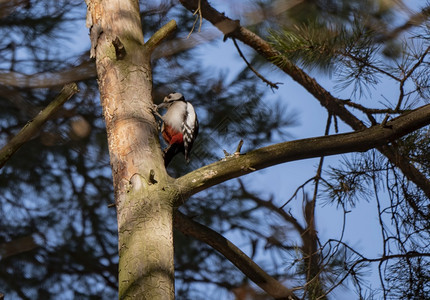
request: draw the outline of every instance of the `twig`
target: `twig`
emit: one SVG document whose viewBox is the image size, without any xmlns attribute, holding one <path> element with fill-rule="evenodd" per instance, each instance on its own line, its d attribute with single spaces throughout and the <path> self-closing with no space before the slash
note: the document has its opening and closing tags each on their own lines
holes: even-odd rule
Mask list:
<svg viewBox="0 0 430 300">
<path fill-rule="evenodd" d="M 238 157 L 240 154 L 240 152 L 244 142 L 243 143 L 243 139 L 240 140 L 235 152 L 232 154 L 231 154 L 224 149 L 223 150 L 225 157 L 225 158 L 234 157 Z"/>
<path fill-rule="evenodd" d="M 334 125 L 335 132 L 336 134 L 339 133 L 338 122 L 336 114 L 333 114 L 332 117 L 333 117 Z"/>
<path fill-rule="evenodd" d="M 371 68 L 389 77 L 398 82 L 402 81 L 401 80 L 395 76 L 388 72 L 358 57 L 354 56 L 349 53 L 340 52 L 342 55 L 362 64 L 367 67 Z"/>
<path fill-rule="evenodd" d="M 71 83 L 64 86 L 59 95 L 43 110 L 32 120 L 27 123 L 16 136 L 11 139 L 0 151 L 0 168 L 2 168 L 6 162 L 24 143 L 28 141 L 41 129 L 43 124 L 52 117 L 52 115 L 56 113 L 61 106 L 76 93 L 79 91 L 76 83 Z"/>
<path fill-rule="evenodd" d="M 241 139 L 238 145 L 234 154 L 235 156 L 240 155 L 240 152 L 244 142 L 243 139 Z"/>
<path fill-rule="evenodd" d="M 403 101 L 404 95 L 404 86 L 407 80 L 419 66 L 423 63 L 424 59 L 429 52 L 430 50 L 430 45 L 425 51 L 420 58 L 412 68 L 411 68 L 400 82 L 400 92 L 399 99 L 397 105 L 395 109 L 396 111 L 399 110 Z"/>
<path fill-rule="evenodd" d="M 354 268 L 361 263 L 382 262 L 393 259 L 401 258 L 422 257 L 430 257 L 430 253 L 426 253 L 412 252 L 411 251 L 404 254 L 396 254 L 383 256 L 379 258 L 363 258 L 354 262 L 351 266 L 347 271 L 345 275 L 340 279 L 340 281 L 335 284 L 330 288 L 328 290 L 326 294 L 330 293 L 332 291 L 338 286 L 343 283 L 348 276 L 354 272 Z"/>
<path fill-rule="evenodd" d="M 235 46 L 240 56 L 244 61 L 250 70 L 255 73 L 255 75 L 261 79 L 264 82 L 272 88 L 270 89 L 279 89 L 278 84 L 282 84 L 278 82 L 277 83 L 273 83 L 260 74 L 257 70 L 255 70 L 252 66 L 247 60 L 240 49 L 237 43 L 235 38 L 233 37 L 232 39 Z"/>
<path fill-rule="evenodd" d="M 258 204 L 259 205 L 267 208 L 272 211 L 273 211 L 283 218 L 288 223 L 292 224 L 299 234 L 300 234 L 301 237 L 305 231 L 305 229 L 299 222 L 296 218 L 294 218 L 292 214 L 287 212 L 283 209 L 279 207 L 278 207 L 273 203 L 272 199 L 268 200 L 265 200 L 257 196 L 251 192 L 247 190 L 247 189 L 240 178 L 238 181 L 239 182 L 242 193 L 243 196 L 252 200 Z"/>
<path fill-rule="evenodd" d="M 388 112 L 381 123 L 382 126 L 385 127 L 387 122 L 389 118 L 389 115 Z"/>
<path fill-rule="evenodd" d="M 197 20 L 200 20 L 198 32 L 202 31 L 201 30 L 202 25 L 202 21 L 203 17 L 202 16 L 201 5 L 201 1 L 199 0 L 198 3 L 198 7 L 194 13 L 192 14 L 194 15 L 198 14 L 198 15 L 193 23 L 192 29 L 191 30 L 187 36 L 187 40 L 190 37 L 195 28 L 195 26 L 197 22 Z"/>
<path fill-rule="evenodd" d="M 404 113 L 409 111 L 411 110 L 396 110 L 389 108 L 384 109 L 368 108 L 361 105 L 350 100 L 342 100 L 342 104 L 343 103 L 348 106 L 355 108 L 367 114 L 399 114 Z"/>
<path fill-rule="evenodd" d="M 307 180 L 301 185 L 296 189 L 292 196 L 279 207 L 279 209 L 282 209 L 288 204 L 297 196 L 298 192 L 302 189 L 310 182 L 314 181 L 317 178 L 313 177 Z"/>
</svg>

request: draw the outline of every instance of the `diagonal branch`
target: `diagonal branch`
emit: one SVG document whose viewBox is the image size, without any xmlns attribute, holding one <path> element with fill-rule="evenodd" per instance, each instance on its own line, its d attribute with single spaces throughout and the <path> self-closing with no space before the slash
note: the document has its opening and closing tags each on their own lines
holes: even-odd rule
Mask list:
<svg viewBox="0 0 430 300">
<path fill-rule="evenodd" d="M 348 110 L 344 105 L 343 101 L 333 96 L 326 90 L 313 78 L 286 58 L 274 60 L 275 57 L 279 58 L 282 57 L 279 52 L 274 49 L 264 40 L 260 36 L 241 26 L 238 21 L 233 20 L 227 17 L 224 13 L 220 13 L 215 9 L 205 0 L 180 0 L 183 6 L 193 12 L 197 7 L 197 2 L 201 2 L 200 6 L 202 12 L 202 16 L 210 22 L 226 35 L 241 41 L 251 47 L 267 60 L 289 75 L 319 101 L 320 104 L 327 109 L 329 113 L 338 117 L 355 130 L 362 130 L 366 128 L 365 124 Z M 430 180 L 406 159 L 398 159 L 402 156 L 396 147 L 388 146 L 377 148 L 384 155 L 396 166 L 402 171 L 405 176 L 423 190 L 427 197 L 430 198 Z"/>
<path fill-rule="evenodd" d="M 258 149 L 236 157 L 230 157 L 203 167 L 187 174 L 177 179 L 175 183 L 183 196 L 182 199 L 222 182 L 268 167 L 286 162 L 310 158 L 353 152 L 363 152 L 376 147 L 385 147 L 389 142 L 401 137 L 422 127 L 430 124 L 430 104 L 429 104 L 398 117 L 386 123 L 385 126 L 378 125 L 362 130 L 349 133 L 303 139 L 276 144 Z M 178 206 L 183 203 L 177 203 Z"/>
<path fill-rule="evenodd" d="M 239 178 L 239 183 L 242 194 L 245 198 L 249 198 L 250 199 L 260 206 L 265 207 L 270 210 L 275 212 L 280 216 L 287 222 L 291 224 L 299 234 L 301 237 L 304 234 L 306 229 L 301 225 L 297 219 L 293 217 L 290 213 L 287 213 L 284 209 L 280 208 L 273 203 L 273 201 L 269 200 L 264 200 L 247 190 L 247 189 L 241 180 Z"/>
<path fill-rule="evenodd" d="M 77 86 L 74 82 L 64 86 L 59 95 L 43 110 L 32 120 L 25 125 L 18 134 L 9 141 L 0 151 L 0 169 L 4 165 L 9 158 L 26 142 L 32 138 L 41 128 L 44 123 L 69 99 L 76 93 L 79 91 Z"/>
<path fill-rule="evenodd" d="M 151 38 L 145 43 L 145 47 L 151 54 L 157 46 L 171 34 L 175 31 L 177 27 L 176 22 L 175 20 L 171 20 L 151 36 Z"/>
<path fill-rule="evenodd" d="M 0 243 L 0 260 L 6 259 L 8 257 L 20 254 L 26 252 L 30 251 L 40 246 L 42 244 L 38 240 L 45 241 L 45 237 L 41 232 L 33 234 L 18 238 L 8 242 Z"/>
<path fill-rule="evenodd" d="M 207 244 L 224 255 L 228 259 L 250 279 L 275 299 L 298 299 L 293 293 L 293 292 L 263 270 L 250 258 L 226 238 L 213 230 L 199 223 L 194 221 L 177 210 L 174 217 L 174 227 L 176 228 L 185 234 L 193 237 Z"/>
<path fill-rule="evenodd" d="M 239 40 L 252 48 L 256 51 L 263 57 L 289 75 L 297 82 L 301 85 L 320 102 L 322 106 L 326 107 L 333 114 L 338 115 L 342 120 L 348 124 L 353 124 L 353 129 L 357 130 L 364 129 L 365 125 L 346 109 L 341 101 L 333 96 L 320 85 L 319 85 L 315 79 L 311 77 L 290 61 L 285 58 L 274 61 L 272 59 L 282 57 L 280 53 L 271 47 L 269 43 L 256 34 L 244 27 L 240 26 L 238 22 L 229 18 L 212 7 L 206 0 L 181 0 L 182 4 L 191 11 L 195 10 L 197 6 L 197 2 L 201 1 L 201 6 L 203 17 L 209 21 L 222 32 L 232 38 Z"/>
</svg>

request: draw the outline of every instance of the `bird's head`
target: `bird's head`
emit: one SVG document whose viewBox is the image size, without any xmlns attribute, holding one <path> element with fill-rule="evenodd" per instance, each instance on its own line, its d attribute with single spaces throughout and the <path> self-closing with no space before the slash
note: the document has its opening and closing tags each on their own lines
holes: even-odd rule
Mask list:
<svg viewBox="0 0 430 300">
<path fill-rule="evenodd" d="M 162 103 L 158 105 L 158 108 L 169 108 L 171 104 L 172 104 L 176 101 L 185 101 L 184 97 L 181 93 L 175 92 L 170 94 L 164 98 Z"/>
<path fill-rule="evenodd" d="M 175 92 L 170 94 L 164 98 L 163 102 L 166 103 L 170 103 L 176 101 L 183 101 L 185 100 L 183 95 L 181 93 Z"/>
</svg>

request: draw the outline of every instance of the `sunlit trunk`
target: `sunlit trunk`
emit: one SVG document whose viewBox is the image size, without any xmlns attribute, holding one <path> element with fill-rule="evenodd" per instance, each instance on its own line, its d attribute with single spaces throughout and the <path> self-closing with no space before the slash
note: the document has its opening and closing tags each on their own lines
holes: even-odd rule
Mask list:
<svg viewBox="0 0 430 300">
<path fill-rule="evenodd" d="M 159 144 L 156 123 L 150 109 L 152 105 L 152 75 L 150 63 L 151 49 L 144 45 L 139 12 L 138 1 L 125 0 L 88 1 L 88 12 L 87 23 L 91 31 L 92 53 L 96 60 L 99 88 L 108 137 L 109 150 L 113 176 L 118 225 L 119 243 L 119 299 L 174 299 L 174 276 L 172 222 L 172 196 L 165 187 L 170 179 L 165 170 Z"/>
</svg>

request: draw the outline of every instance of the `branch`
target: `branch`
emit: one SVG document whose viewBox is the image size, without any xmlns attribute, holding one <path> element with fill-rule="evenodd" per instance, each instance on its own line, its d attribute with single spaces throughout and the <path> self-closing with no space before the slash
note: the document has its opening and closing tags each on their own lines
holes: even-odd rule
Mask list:
<svg viewBox="0 0 430 300">
<path fill-rule="evenodd" d="M 348 124 L 352 122 L 355 130 L 364 129 L 366 126 L 353 115 L 342 105 L 341 101 L 335 98 L 311 77 L 290 61 L 285 58 L 274 61 L 274 58 L 283 57 L 280 53 L 271 47 L 269 43 L 256 34 L 244 27 L 240 26 L 239 22 L 233 20 L 211 7 L 207 0 L 180 0 L 184 7 L 193 12 L 197 7 L 197 2 L 201 1 L 201 6 L 203 17 L 209 21 L 222 32 L 232 38 L 239 40 L 252 48 L 256 51 L 263 57 L 287 74 L 291 76 L 294 80 L 300 84 L 321 103 L 321 105 L 329 109 L 334 114 L 339 116 Z"/>
<path fill-rule="evenodd" d="M 67 69 L 56 72 L 44 72 L 32 74 L 29 75 L 14 71 L 0 71 L 0 84 L 6 86 L 11 86 L 21 88 L 46 88 L 64 85 L 68 83 L 82 81 L 95 78 L 97 77 L 95 64 L 94 60 L 85 60 L 78 65 Z M 195 34 L 188 39 L 180 38 L 169 40 L 163 43 L 158 47 L 156 52 L 152 54 L 152 59 L 156 60 L 163 57 L 168 57 L 178 53 L 180 53 L 193 48 L 200 44 L 208 42 L 222 36 L 216 31 L 208 31 L 197 34 Z"/>
<path fill-rule="evenodd" d="M 400 90 L 398 103 L 395 109 L 396 111 L 400 109 L 404 96 L 404 86 L 407 80 L 411 77 L 413 73 L 423 62 L 426 56 L 429 52 L 430 50 L 430 46 L 427 47 L 427 48 L 421 56 L 416 63 L 405 75 L 401 80 L 400 83 Z"/>
<path fill-rule="evenodd" d="M 38 239 L 44 241 L 45 241 L 45 236 L 40 233 L 29 235 L 24 237 L 18 238 L 11 241 L 0 244 L 0 261 L 8 257 L 20 254 L 21 253 L 30 251 L 42 245 L 40 242 L 37 242 Z"/>
<path fill-rule="evenodd" d="M 97 77 L 94 61 L 85 61 L 77 66 L 64 70 L 56 72 L 45 72 L 29 75 L 14 71 L 0 72 L 0 85 L 11 86 L 19 88 L 46 88 L 68 84 L 68 83 L 80 81 Z"/>
<path fill-rule="evenodd" d="M 201 9 L 203 17 L 209 21 L 222 32 L 232 38 L 238 39 L 252 48 L 268 61 L 290 76 L 319 101 L 321 105 L 327 109 L 329 113 L 338 117 L 355 130 L 362 130 L 366 128 L 365 124 L 355 116 L 345 107 L 343 102 L 332 95 L 326 90 L 314 79 L 286 58 L 275 60 L 272 59 L 282 57 L 280 53 L 274 49 L 264 40 L 256 34 L 241 26 L 236 21 L 232 20 L 216 10 L 205 0 L 180 0 L 183 6 L 193 12 L 197 7 L 197 2 L 201 2 Z M 419 188 L 423 190 L 427 197 L 430 198 L 430 180 L 405 159 L 400 159 L 401 154 L 395 147 L 385 146 L 377 149 L 383 154 L 406 175 L 407 178 L 416 184 Z M 230 25 L 226 28 L 235 28 L 226 33 L 224 24 Z"/>
<path fill-rule="evenodd" d="M 145 43 L 145 47 L 151 54 L 155 48 L 165 39 L 174 31 L 175 31 L 177 27 L 176 22 L 175 20 L 172 20 L 169 22 L 152 35 L 152 37 Z"/>
<path fill-rule="evenodd" d="M 290 213 L 287 213 L 284 209 L 280 208 L 273 203 L 273 201 L 269 200 L 263 200 L 263 199 L 248 191 L 242 181 L 239 179 L 240 188 L 242 192 L 242 196 L 243 196 L 250 199 L 260 206 L 266 207 L 268 209 L 275 212 L 280 216 L 287 222 L 291 224 L 297 231 L 301 237 L 302 237 L 305 232 L 305 228 L 299 223 L 297 219 L 293 217 Z"/>
<path fill-rule="evenodd" d="M 352 101 L 350 100 L 343 100 L 345 105 L 355 108 L 359 110 L 368 115 L 369 114 L 399 114 L 407 112 L 409 110 L 396 110 L 389 108 L 382 109 L 372 108 L 368 108 Z"/>
<path fill-rule="evenodd" d="M 0 151 L 0 168 L 3 167 L 6 162 L 22 145 L 33 137 L 41 128 L 44 123 L 52 117 L 62 105 L 76 93 L 79 91 L 77 86 L 74 82 L 64 86 L 59 95 L 43 110 L 32 120 L 27 123 L 16 136 L 11 139 Z"/>
<path fill-rule="evenodd" d="M 430 253 L 421 253 L 413 251 L 402 254 L 384 255 L 379 258 L 362 258 L 354 262 L 347 270 L 347 271 L 343 277 L 335 284 L 329 289 L 328 290 L 326 294 L 328 294 L 345 281 L 348 276 L 355 272 L 354 269 L 357 265 L 368 262 L 382 262 L 393 259 L 403 258 L 424 257 L 430 257 Z"/>
<path fill-rule="evenodd" d="M 385 126 L 378 125 L 362 130 L 349 133 L 318 137 L 285 142 L 261 148 L 236 157 L 230 157 L 195 170 L 175 180 L 183 199 L 198 192 L 225 181 L 268 167 L 286 162 L 310 158 L 340 154 L 352 152 L 363 152 L 373 148 L 382 146 L 392 141 L 416 130 L 422 127 L 430 124 L 430 104 L 429 104 L 398 117 L 386 123 Z M 183 203 L 176 203 L 179 205 Z"/>
<path fill-rule="evenodd" d="M 269 275 L 263 270 L 250 258 L 226 238 L 213 230 L 189 218 L 176 210 L 174 218 L 174 227 L 176 228 L 186 235 L 191 236 L 209 245 L 223 255 L 250 279 L 271 296 L 276 299 L 298 299 L 291 291 L 278 281 Z"/>
</svg>

